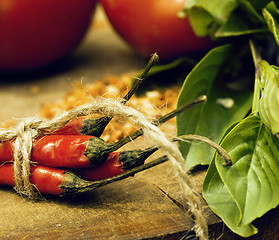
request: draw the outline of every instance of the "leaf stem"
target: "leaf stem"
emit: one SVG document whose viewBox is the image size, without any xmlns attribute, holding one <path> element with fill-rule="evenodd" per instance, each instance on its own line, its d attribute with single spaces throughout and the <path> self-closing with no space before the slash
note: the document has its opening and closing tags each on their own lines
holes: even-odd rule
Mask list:
<svg viewBox="0 0 279 240">
<path fill-rule="evenodd" d="M 260 53 L 256 47 L 254 42 L 251 39 L 249 42 L 253 59 L 255 67 L 255 78 L 254 89 L 254 93 L 252 107 L 252 113 L 254 114 L 258 114 L 259 111 L 258 106 L 259 103 L 261 86 L 260 87 L 261 82 L 260 77 L 261 79 L 261 72 L 260 63 L 262 59 Z"/>
<path fill-rule="evenodd" d="M 230 157 L 226 151 L 219 145 L 213 141 L 206 137 L 198 135 L 188 134 L 186 135 L 182 135 L 174 138 L 173 141 L 183 141 L 185 142 L 187 140 L 197 140 L 205 143 L 216 149 L 218 152 L 222 157 L 225 161 L 226 162 L 222 165 L 225 166 L 231 166 L 232 164 L 231 158 Z"/>
</svg>

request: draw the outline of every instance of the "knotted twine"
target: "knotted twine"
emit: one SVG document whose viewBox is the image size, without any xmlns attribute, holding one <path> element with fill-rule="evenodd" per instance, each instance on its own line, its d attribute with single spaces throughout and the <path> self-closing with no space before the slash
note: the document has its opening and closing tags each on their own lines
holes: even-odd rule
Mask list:
<svg viewBox="0 0 279 240">
<path fill-rule="evenodd" d="M 94 99 L 90 102 L 63 113 L 57 117 L 51 120 L 47 120 L 42 118 L 37 117 L 24 119 L 18 124 L 17 128 L 8 130 L 0 131 L 0 141 L 14 140 L 14 168 L 15 188 L 18 193 L 28 196 L 30 198 L 36 197 L 36 191 L 29 178 L 30 174 L 30 166 L 32 163 L 30 160 L 30 156 L 32 148 L 32 144 L 34 139 L 40 136 L 46 135 L 65 126 L 69 121 L 75 118 L 95 114 L 102 114 L 109 117 L 125 117 L 130 119 L 135 124 L 141 127 L 147 139 L 148 139 L 154 143 L 156 142 L 161 149 L 165 151 L 174 169 L 177 177 L 184 193 L 186 193 L 189 206 L 189 208 L 195 219 L 195 224 L 193 228 L 200 240 L 208 239 L 208 228 L 206 219 L 203 213 L 202 202 L 201 196 L 193 189 L 193 185 L 189 176 L 183 168 L 183 158 L 176 144 L 167 139 L 164 133 L 157 127 L 149 122 L 145 115 L 133 108 L 122 104 L 120 100 L 101 98 L 102 97 Z"/>
</svg>

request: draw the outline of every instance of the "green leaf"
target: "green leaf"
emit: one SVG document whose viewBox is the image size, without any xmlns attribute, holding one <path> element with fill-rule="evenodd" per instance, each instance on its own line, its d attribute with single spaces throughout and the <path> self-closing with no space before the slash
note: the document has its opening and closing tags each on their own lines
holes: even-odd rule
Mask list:
<svg viewBox="0 0 279 240">
<path fill-rule="evenodd" d="M 215 32 L 215 37 L 229 37 L 245 35 L 250 34 L 254 34 L 264 32 L 268 31 L 263 27 L 256 27 L 251 23 L 248 22 L 244 17 L 242 18 L 239 17 L 238 14 L 232 14 L 226 23 Z"/>
<path fill-rule="evenodd" d="M 214 49 L 207 54 L 195 67 L 190 73 L 185 80 L 178 99 L 178 106 L 200 95 L 207 95 L 208 99 L 207 103 L 199 105 L 181 114 L 177 118 L 177 135 L 192 134 L 196 134 L 208 137 L 218 143 L 224 131 L 234 122 L 243 118 L 247 113 L 251 107 L 252 97 L 252 93 L 249 91 L 242 91 L 242 92 L 230 90 L 225 86 L 225 84 L 217 80 L 223 71 L 225 71 L 224 64 L 230 57 L 230 52 L 233 48 L 229 45 L 225 45 Z M 214 154 L 214 149 L 207 145 L 202 143 L 196 143 L 190 144 L 181 142 L 179 145 L 180 150 L 186 160 L 185 167 L 187 170 L 197 165 L 201 164 L 205 165 L 209 164 Z M 221 100 L 233 100 L 234 104 L 231 108 L 227 108 L 220 104 Z M 241 64 L 241 62 L 236 63 Z"/>
<path fill-rule="evenodd" d="M 245 0 L 239 0 L 239 5 L 230 15 L 227 21 L 216 31 L 215 36 L 218 37 L 227 37 L 244 35 L 257 33 L 262 32 L 266 32 L 267 30 L 265 25 L 264 24 L 264 19 L 261 14 L 259 14 L 249 1 Z"/>
<path fill-rule="evenodd" d="M 216 0 L 209 1 L 205 0 L 191 0 L 186 3 L 184 12 L 188 15 L 191 25 L 196 34 L 200 36 L 204 36 L 209 35 L 213 38 L 228 37 L 238 36 L 250 34 L 257 34 L 263 32 L 268 32 L 268 28 L 278 40 L 278 12 L 275 3 L 268 0 L 232 0 L 228 1 Z"/>
<path fill-rule="evenodd" d="M 191 24 L 196 34 L 200 36 L 204 36 L 209 35 L 210 32 L 214 31 L 214 28 L 224 23 L 228 18 L 230 14 L 237 5 L 237 0 L 225 0 L 227 1 L 219 0 L 213 0 L 209 1 L 205 0 L 190 0 L 186 2 L 185 11 L 189 18 Z"/>
<path fill-rule="evenodd" d="M 276 3 L 272 2 L 264 9 L 263 10 L 263 15 L 266 21 L 266 23 L 270 32 L 272 33 L 277 44 L 278 46 L 279 44 L 279 10 L 275 4 Z"/>
<path fill-rule="evenodd" d="M 256 2 L 259 0 L 254 1 L 244 0 L 238 0 L 239 4 L 239 8 L 244 12 L 246 13 L 248 19 L 252 22 L 256 24 L 259 22 L 264 22 L 264 19 L 262 15 L 261 14 L 262 8 L 268 4 L 269 2 L 269 0 L 260 0 L 262 4 L 260 8 L 260 2 Z"/>
<path fill-rule="evenodd" d="M 279 121 L 278 117 L 279 103 L 279 69 L 275 67 L 270 66 L 266 61 L 261 61 L 259 66 L 261 74 L 260 80 L 259 84 L 261 85 L 261 92 L 258 105 L 259 114 L 263 121 L 271 130 L 273 134 L 279 133 Z"/>
<path fill-rule="evenodd" d="M 224 22 L 227 18 L 232 10 L 237 6 L 237 0 L 225 0 L 227 1 L 219 0 L 210 0 L 212 1 L 204 0 L 188 0 L 185 7 L 187 11 L 188 10 L 194 7 L 197 7 L 203 9 L 209 13 L 219 22 Z"/>
<path fill-rule="evenodd" d="M 234 232 L 244 237 L 247 237 L 257 233 L 257 229 L 251 224 L 243 225 L 237 225 L 237 222 L 240 217 L 240 212 L 238 207 L 232 196 L 228 190 L 226 186 L 222 181 L 217 171 L 214 160 L 210 165 L 205 178 L 203 186 L 203 196 L 207 202 L 212 211 L 221 218 L 226 225 Z"/>
<path fill-rule="evenodd" d="M 223 167 L 223 159 L 216 155 L 212 163 L 212 170 L 208 171 L 204 184 L 204 196 L 208 202 L 210 207 L 213 204 L 214 209 L 221 218 L 226 220 L 226 225 L 239 235 L 247 237 L 247 233 L 243 234 L 238 228 L 248 226 L 257 218 L 260 217 L 268 211 L 276 207 L 279 203 L 279 163 L 277 159 L 279 158 L 279 141 L 263 123 L 258 116 L 251 115 L 234 127 L 222 141 L 221 146 L 227 151 L 231 158 L 233 163 L 231 167 Z M 224 205 L 224 203 L 214 204 L 212 194 L 219 194 L 216 189 L 221 187 L 226 188 L 226 193 L 234 203 L 229 207 Z M 237 209 L 237 212 L 231 216 L 228 214 Z M 217 175 L 214 181 L 211 179 L 213 174 Z M 213 197 L 217 199 L 223 197 L 222 195 Z"/>
<path fill-rule="evenodd" d="M 189 18 L 191 26 L 197 36 L 203 37 L 208 36 L 210 32 L 214 32 L 215 27 L 216 29 L 214 18 L 211 14 L 200 7 L 193 7 L 187 14 Z"/>
<path fill-rule="evenodd" d="M 256 10 L 261 11 L 262 11 L 262 9 L 271 1 L 269 0 L 241 0 L 244 1 L 249 2 Z"/>
</svg>

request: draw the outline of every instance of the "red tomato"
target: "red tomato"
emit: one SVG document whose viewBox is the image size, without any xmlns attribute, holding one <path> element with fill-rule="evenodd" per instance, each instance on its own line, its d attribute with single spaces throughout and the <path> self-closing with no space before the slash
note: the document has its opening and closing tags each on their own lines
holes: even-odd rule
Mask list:
<svg viewBox="0 0 279 240">
<path fill-rule="evenodd" d="M 70 53 L 79 43 L 85 34 L 88 27 L 91 21 L 92 14 L 95 8 L 97 0 L 0 0 L 0 70 L 10 71 L 17 70 L 26 70 L 43 66 L 51 63 Z"/>
<path fill-rule="evenodd" d="M 168 59 L 177 57 L 187 52 L 199 50 L 209 46 L 210 42 L 208 38 L 199 38 L 194 34 L 187 18 L 182 19 L 178 17 L 178 13 L 182 10 L 187 0 L 100 0 L 101 3 L 112 25 L 122 38 L 127 41 L 127 43 L 133 47 L 137 53 L 144 57 L 148 57 L 156 51 L 161 59 Z"/>
</svg>

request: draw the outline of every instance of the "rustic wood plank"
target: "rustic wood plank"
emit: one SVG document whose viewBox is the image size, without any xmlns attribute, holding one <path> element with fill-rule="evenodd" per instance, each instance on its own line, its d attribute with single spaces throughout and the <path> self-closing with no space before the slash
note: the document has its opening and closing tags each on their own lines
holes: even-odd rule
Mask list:
<svg viewBox="0 0 279 240">
<path fill-rule="evenodd" d="M 13 239 L 21 239 L 25 238 L 32 239 L 38 238 L 49 239 L 57 238 L 68 239 L 131 239 L 137 239 L 169 236 L 173 237 L 178 234 L 184 233 L 186 225 L 189 231 L 193 224 L 187 215 L 157 188 L 152 184 L 131 178 L 120 182 L 111 184 L 79 198 L 70 199 L 52 198 L 47 198 L 47 201 L 33 201 L 24 199 L 5 188 L 0 191 L 1 197 L 0 210 L 1 214 L 0 221 L 0 238 L 9 237 Z"/>
</svg>

